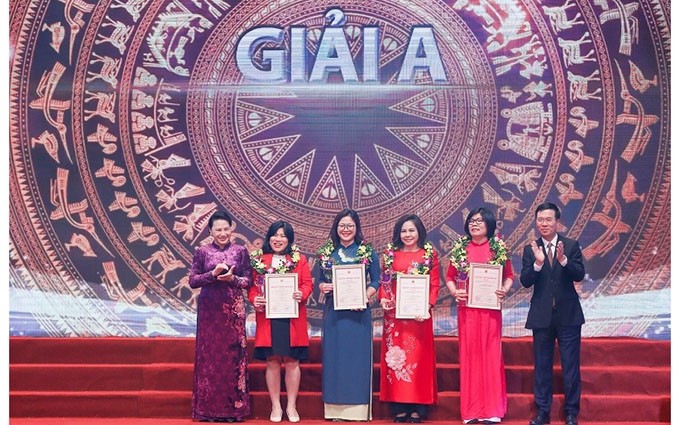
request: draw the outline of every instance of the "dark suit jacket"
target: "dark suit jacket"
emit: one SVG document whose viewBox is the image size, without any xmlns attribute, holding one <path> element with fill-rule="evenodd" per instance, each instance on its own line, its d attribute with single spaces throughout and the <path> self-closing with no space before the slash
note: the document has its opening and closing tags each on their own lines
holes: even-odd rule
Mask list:
<svg viewBox="0 0 680 425">
<path fill-rule="evenodd" d="M 525 288 L 534 287 L 526 325 L 526 329 L 546 328 L 550 326 L 553 311 L 553 294 L 555 299 L 556 317 L 559 325 L 564 326 L 582 325 L 585 321 L 578 294 L 575 289 L 574 282 L 583 280 L 585 273 L 581 250 L 578 241 L 558 235 L 558 241 L 563 242 L 565 255 L 568 259 L 567 265 L 563 268 L 555 256 L 552 268 L 547 260 L 542 238 L 537 239 L 537 245 L 543 249 L 546 259 L 539 273 L 534 270 L 535 258 L 530 245 L 525 245 L 522 260 L 521 283 Z"/>
</svg>

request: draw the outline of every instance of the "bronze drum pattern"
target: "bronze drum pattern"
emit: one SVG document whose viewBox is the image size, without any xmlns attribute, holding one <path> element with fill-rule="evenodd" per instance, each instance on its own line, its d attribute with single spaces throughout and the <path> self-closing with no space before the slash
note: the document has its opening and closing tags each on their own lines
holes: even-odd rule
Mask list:
<svg viewBox="0 0 680 425">
<path fill-rule="evenodd" d="M 360 212 L 366 238 L 381 252 L 389 240 L 395 220 L 404 213 L 416 213 L 425 221 L 445 273 L 452 244 L 461 234 L 468 209 L 483 205 L 496 211 L 499 231 L 507 242 L 517 277 L 512 295 L 504 304 L 504 335 L 527 335 L 524 325 L 531 291 L 517 289 L 522 247 L 537 236 L 532 215 L 538 204 L 551 200 L 563 209 L 560 232 L 581 242 L 586 264 L 587 278 L 577 285 L 587 318 L 583 336 L 631 336 L 670 340 L 670 2 L 653 0 L 509 0 L 265 1 L 189 0 L 14 0 L 10 6 L 10 334 L 33 336 L 193 336 L 197 292 L 188 286 L 188 272 L 195 247 L 210 242 L 206 219 L 216 210 L 227 210 L 234 218 L 234 242 L 256 250 L 270 222 L 283 218 L 295 226 L 297 242 L 314 263 L 314 252 L 326 239 L 334 214 L 347 206 Z M 437 335 L 456 335 L 455 303 L 443 286 L 434 315 Z M 243 73 L 243 61 L 261 71 L 283 66 L 282 81 L 256 84 Z M 417 68 L 402 81 L 406 58 L 432 58 L 435 52 L 445 79 L 437 82 L 433 68 Z M 282 39 L 242 46 L 252 30 L 281 28 Z M 322 315 L 317 292 L 309 301 L 310 333 L 317 336 Z M 314 74 L 319 63 L 339 63 L 340 56 L 353 66 L 328 67 L 321 77 Z M 411 49 L 414 35 L 425 33 L 434 38 Z M 377 336 L 382 311 L 374 305 Z M 282 63 L 271 60 L 271 52 L 281 52 Z M 251 308 L 248 333 L 255 331 Z"/>
</svg>

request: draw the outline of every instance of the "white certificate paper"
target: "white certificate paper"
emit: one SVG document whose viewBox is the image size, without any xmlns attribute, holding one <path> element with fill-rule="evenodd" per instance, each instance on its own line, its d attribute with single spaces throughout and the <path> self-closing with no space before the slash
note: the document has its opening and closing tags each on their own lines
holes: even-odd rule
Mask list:
<svg viewBox="0 0 680 425">
<path fill-rule="evenodd" d="M 298 303 L 293 297 L 293 293 L 298 289 L 298 276 L 295 272 L 285 274 L 265 274 L 265 280 L 266 308 L 266 318 L 299 318 Z"/>
<path fill-rule="evenodd" d="M 364 264 L 351 264 L 349 265 L 334 265 L 332 270 L 333 274 L 333 290 L 334 310 L 365 309 L 367 304 L 366 289 L 366 270 Z"/>
<path fill-rule="evenodd" d="M 429 285 L 430 275 L 422 275 L 398 274 L 396 285 L 396 308 L 395 317 L 398 319 L 414 319 L 417 317 L 427 317 L 429 308 Z"/>
<path fill-rule="evenodd" d="M 467 307 L 476 308 L 492 309 L 501 310 L 501 304 L 495 291 L 501 288 L 502 282 L 502 266 L 485 264 L 471 263 L 470 267 L 468 293 Z"/>
</svg>

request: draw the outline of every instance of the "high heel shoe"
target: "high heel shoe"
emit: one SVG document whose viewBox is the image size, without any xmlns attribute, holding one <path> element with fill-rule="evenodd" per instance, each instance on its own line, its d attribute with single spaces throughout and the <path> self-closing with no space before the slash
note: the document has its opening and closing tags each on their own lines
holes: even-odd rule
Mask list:
<svg viewBox="0 0 680 425">
<path fill-rule="evenodd" d="M 414 412 L 408 417 L 408 422 L 411 423 L 421 423 L 422 421 L 422 419 L 418 413 Z"/>
<path fill-rule="evenodd" d="M 300 422 L 300 417 L 296 409 L 290 410 L 292 409 L 286 408 L 286 413 L 288 417 L 288 419 L 291 423 L 295 423 Z"/>
<path fill-rule="evenodd" d="M 270 421 L 276 423 L 278 423 L 282 421 L 283 412 L 282 409 L 277 411 L 273 410 L 271 411 L 270 416 Z"/>
<path fill-rule="evenodd" d="M 395 415 L 393 419 L 393 422 L 398 423 L 406 423 L 408 418 L 406 413 L 402 413 Z"/>
</svg>

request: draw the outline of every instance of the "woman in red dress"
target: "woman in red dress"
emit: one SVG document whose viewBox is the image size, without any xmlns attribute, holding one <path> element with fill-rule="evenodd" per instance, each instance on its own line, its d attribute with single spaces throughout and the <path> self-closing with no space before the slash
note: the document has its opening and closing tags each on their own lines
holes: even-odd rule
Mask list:
<svg viewBox="0 0 680 425">
<path fill-rule="evenodd" d="M 496 221 L 494 213 L 485 208 L 477 208 L 468 214 L 464 226 L 466 235 L 455 242 L 452 250 L 451 261 L 446 278 L 446 285 L 458 304 L 459 361 L 460 365 L 460 401 L 461 417 L 464 423 L 499 423 L 507 412 L 507 399 L 505 375 L 501 344 L 502 328 L 502 315 L 500 310 L 467 307 L 467 275 L 470 263 L 490 264 L 503 266 L 502 287 L 495 292 L 500 302 L 504 300 L 513 283 L 513 273 L 505 242 L 495 235 Z"/>
<path fill-rule="evenodd" d="M 251 265 L 253 269 L 253 280 L 255 284 L 249 290 L 248 297 L 256 310 L 256 325 L 255 346 L 253 358 L 267 361 L 265 376 L 272 407 L 270 418 L 270 422 L 281 422 L 283 414 L 280 398 L 281 386 L 281 364 L 284 363 L 287 401 L 286 414 L 290 422 L 299 422 L 300 418 L 296 408 L 296 402 L 300 383 L 301 373 L 299 363 L 308 359 L 309 341 L 307 327 L 306 301 L 312 292 L 313 283 L 309 266 L 306 257 L 300 253 L 297 245 L 293 245 L 294 233 L 292 226 L 285 221 L 277 221 L 271 225 L 266 235 L 263 249 L 251 252 Z M 298 290 L 293 293 L 293 297 L 299 304 L 299 314 L 297 318 L 285 319 L 267 319 L 265 314 L 266 296 L 264 289 L 264 275 L 275 273 L 298 273 Z"/>
<path fill-rule="evenodd" d="M 390 408 L 395 422 L 419 423 L 427 416 L 428 406 L 437 403 L 436 364 L 434 346 L 433 324 L 431 313 L 437 299 L 440 284 L 439 265 L 436 251 L 430 242 L 426 242 L 427 232 L 421 220 L 415 215 L 407 215 L 400 218 L 395 224 L 392 241 L 388 246 L 383 257 L 383 274 L 380 292 L 380 302 L 384 311 L 383 332 L 381 347 L 380 400 L 390 403 Z M 395 298 L 397 291 L 397 274 L 412 274 L 429 275 L 429 309 L 425 316 L 412 319 L 396 319 L 395 314 Z"/>
</svg>

